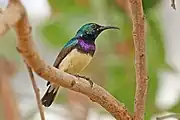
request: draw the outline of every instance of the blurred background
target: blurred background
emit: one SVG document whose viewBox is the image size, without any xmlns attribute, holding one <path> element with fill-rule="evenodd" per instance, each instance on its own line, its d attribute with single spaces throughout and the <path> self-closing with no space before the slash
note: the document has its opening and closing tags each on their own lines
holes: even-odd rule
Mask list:
<svg viewBox="0 0 180 120">
<path fill-rule="evenodd" d="M 134 60 L 134 49 L 132 37 L 132 26 L 130 14 L 128 7 L 127 0 L 21 0 L 27 10 L 31 24 L 33 28 L 33 38 L 43 59 L 49 64 L 52 65 L 55 60 L 57 55 L 65 43 L 74 36 L 77 30 L 84 24 L 90 22 L 95 22 L 104 25 L 111 25 L 120 27 L 120 31 L 112 31 L 104 32 L 98 37 L 97 44 L 97 51 L 92 62 L 82 74 L 90 76 L 94 82 L 105 88 L 121 102 L 125 104 L 129 111 L 132 113 L 134 108 L 135 79 Z M 146 18 L 146 24 L 147 62 L 149 79 L 148 98 L 147 96 L 145 120 L 155 120 L 156 116 L 180 112 L 180 46 L 179 35 L 180 27 L 180 2 L 177 0 L 176 3 L 177 11 L 173 10 L 170 5 L 172 1 L 168 0 L 143 0 L 144 11 Z M 17 106 L 22 120 L 40 120 L 39 113 L 37 108 L 35 96 L 27 70 L 22 59 L 16 50 L 16 35 L 14 31 L 10 30 L 0 39 L 0 56 L 4 57 L 12 63 L 9 69 L 15 65 L 14 75 L 6 79 L 0 78 L 8 82 L 4 87 L 5 90 L 8 86 L 11 90 L 11 92 L 7 92 L 4 96 L 9 96 Z M 93 103 L 86 97 L 78 93 L 62 88 L 54 104 L 50 107 L 45 109 L 45 114 L 46 120 L 115 120 L 110 114 L 97 104 Z M 6 100 L 3 100 L 3 90 L 0 88 L 0 119 L 5 120 L 6 116 L 4 113 L 6 109 L 5 108 Z M 42 96 L 46 89 L 46 81 L 42 80 L 42 78 L 35 76 L 41 95 Z M 8 5 L 8 0 L 0 0 L 0 7 L 4 8 Z M 172 120 L 176 119 L 168 119 Z"/>
</svg>

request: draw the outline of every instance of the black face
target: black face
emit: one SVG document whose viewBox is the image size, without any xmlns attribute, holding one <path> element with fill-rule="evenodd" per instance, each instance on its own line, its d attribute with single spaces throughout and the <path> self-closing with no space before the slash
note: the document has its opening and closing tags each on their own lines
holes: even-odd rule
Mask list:
<svg viewBox="0 0 180 120">
<path fill-rule="evenodd" d="M 101 26 L 95 23 L 90 23 L 83 25 L 78 31 L 76 35 L 76 37 L 80 37 L 86 40 L 95 41 L 95 40 L 101 32 L 107 29 L 120 29 L 118 27 L 106 26 Z"/>
</svg>

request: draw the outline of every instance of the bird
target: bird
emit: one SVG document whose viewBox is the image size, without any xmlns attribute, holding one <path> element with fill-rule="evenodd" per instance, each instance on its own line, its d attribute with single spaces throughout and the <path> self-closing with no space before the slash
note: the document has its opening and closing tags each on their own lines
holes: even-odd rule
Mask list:
<svg viewBox="0 0 180 120">
<path fill-rule="evenodd" d="M 53 67 L 54 67 L 68 73 L 73 75 L 77 77 L 83 78 L 89 82 L 91 86 L 92 88 L 93 86 L 93 82 L 89 79 L 91 78 L 84 76 L 78 74 L 89 64 L 93 57 L 96 50 L 96 46 L 95 41 L 99 34 L 103 31 L 109 29 L 119 29 L 118 27 L 110 26 L 104 26 L 94 23 L 86 23 L 78 30 L 74 37 L 67 42 L 61 50 L 56 59 L 53 65 Z M 48 107 L 52 104 L 55 99 L 56 95 L 58 92 L 60 86 L 55 85 L 55 84 L 48 82 L 47 83 L 47 87 L 48 87 L 44 95 L 41 99 L 41 103 L 46 107 Z"/>
</svg>

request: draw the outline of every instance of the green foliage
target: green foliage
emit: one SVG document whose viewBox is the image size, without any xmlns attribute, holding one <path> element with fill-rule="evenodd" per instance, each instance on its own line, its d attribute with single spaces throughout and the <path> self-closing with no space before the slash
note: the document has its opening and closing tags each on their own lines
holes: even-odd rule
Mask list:
<svg viewBox="0 0 180 120">
<path fill-rule="evenodd" d="M 82 3 L 82 0 L 81 1 L 79 0 L 80 1 L 76 0 L 49 0 L 50 5 L 52 6 L 52 10 L 55 12 L 61 12 L 59 13 L 63 12 L 62 13 L 64 12 L 74 14 L 72 13 L 77 13 L 78 11 L 78 14 L 85 13 L 89 12 L 88 11 L 88 7 L 89 5 L 88 0 L 86 0 L 86 1 Z"/>
<path fill-rule="evenodd" d="M 162 0 L 142 0 L 144 12 L 146 13 L 150 10 L 156 7 L 161 1 Z M 113 0 L 115 1 L 110 0 L 106 1 L 111 5 L 112 5 L 118 9 L 118 10 L 122 11 L 122 9 L 117 1 L 119 1 L 117 0 Z M 124 2 L 126 1 L 124 0 L 125 1 L 121 0 L 123 1 L 119 0 L 120 1 L 123 3 Z"/>
<path fill-rule="evenodd" d="M 149 11 L 149 9 L 153 8 L 159 3 L 160 3 L 161 0 L 142 0 L 143 4 L 144 11 L 147 12 Z"/>
<path fill-rule="evenodd" d="M 174 105 L 169 111 L 171 112 L 178 113 L 180 112 L 180 102 L 177 103 L 179 104 Z"/>
<path fill-rule="evenodd" d="M 42 31 L 43 35 L 47 38 L 45 40 L 50 44 L 48 45 L 52 45 L 54 47 L 61 47 L 59 46 L 63 44 L 61 43 L 65 43 L 69 37 L 67 36 L 69 35 L 66 27 L 66 24 L 61 24 L 58 22 L 54 21 L 50 23 L 46 23 L 43 27 Z"/>
<path fill-rule="evenodd" d="M 108 75 L 107 88 L 109 92 L 113 94 L 113 96 L 114 96 L 123 103 L 125 104 L 129 111 L 133 112 L 134 97 L 135 83 L 135 77 L 133 65 L 134 61 L 132 59 L 128 59 L 120 60 L 121 59 L 117 60 L 122 64 L 117 63 L 119 62 L 114 62 L 114 65 L 110 65 L 108 68 Z M 109 61 L 113 61 L 115 60 L 111 60 Z"/>
</svg>

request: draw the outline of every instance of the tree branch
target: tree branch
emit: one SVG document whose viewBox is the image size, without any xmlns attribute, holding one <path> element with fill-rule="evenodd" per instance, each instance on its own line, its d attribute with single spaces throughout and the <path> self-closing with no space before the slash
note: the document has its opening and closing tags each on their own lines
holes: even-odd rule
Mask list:
<svg viewBox="0 0 180 120">
<path fill-rule="evenodd" d="M 136 85 L 135 102 L 135 106 L 134 111 L 135 113 L 134 120 L 144 120 L 145 104 L 147 93 L 148 83 L 148 79 L 146 71 L 146 60 L 145 55 L 146 57 L 145 50 L 145 40 L 144 23 L 144 15 L 143 11 L 142 0 L 129 0 L 130 4 L 131 11 L 132 15 L 133 27 L 133 35 L 135 50 L 135 59 L 136 77 Z"/>
<path fill-rule="evenodd" d="M 11 0 L 7 9 L 12 9 L 11 11 L 7 10 L 0 14 L 5 16 L 1 17 L 1 18 L 3 22 L 0 22 L 0 30 L 1 35 L 7 31 L 7 29 L 11 27 L 17 22 L 16 27 L 17 37 L 18 35 L 17 44 L 17 49 L 21 54 L 27 64 L 40 76 L 46 80 L 47 80 L 63 87 L 65 87 L 74 91 L 79 92 L 87 96 L 93 101 L 98 103 L 108 111 L 118 120 L 131 120 L 132 118 L 130 114 L 127 110 L 124 105 L 120 104 L 118 100 L 117 100 L 103 88 L 95 84 L 94 84 L 93 88 L 90 87 L 89 82 L 83 79 L 79 79 L 74 76 L 71 75 L 46 64 L 40 57 L 36 50 L 36 48 L 32 39 L 31 32 L 31 28 L 28 21 L 27 14 L 26 14 L 22 5 L 19 1 L 20 0 Z M 13 8 L 9 7 L 12 6 Z M 12 20 L 15 19 L 16 17 L 16 20 Z"/>
<path fill-rule="evenodd" d="M 40 114 L 41 120 L 45 120 L 45 117 L 44 112 L 40 98 L 39 89 L 36 84 L 33 73 L 30 67 L 25 63 L 28 70 L 28 71 L 32 84 L 36 97 L 37 104 Z"/>
</svg>

